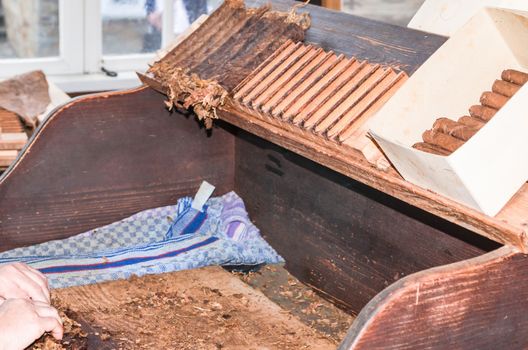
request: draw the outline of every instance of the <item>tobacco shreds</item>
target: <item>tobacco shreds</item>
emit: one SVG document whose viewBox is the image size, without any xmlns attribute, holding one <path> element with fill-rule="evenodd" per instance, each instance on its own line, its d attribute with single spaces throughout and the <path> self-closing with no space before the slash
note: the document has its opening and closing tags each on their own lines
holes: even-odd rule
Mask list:
<svg viewBox="0 0 528 350">
<path fill-rule="evenodd" d="M 285 17 L 285 23 L 290 23 L 295 24 L 302 28 L 305 31 L 309 29 L 311 25 L 311 18 L 308 12 L 298 13 L 297 14 L 297 10 L 307 5 L 310 0 L 309 0 L 304 3 L 298 4 L 293 6 L 291 10 L 287 13 L 279 12 L 272 12 L 270 13 L 275 14 L 280 17 Z"/>
<path fill-rule="evenodd" d="M 177 68 L 168 82 L 168 101 L 166 103 L 170 111 L 175 106 L 187 109 L 192 108 L 199 120 L 204 122 L 205 127 L 208 129 L 212 128 L 213 119 L 217 119 L 216 110 L 219 106 L 223 105 L 228 94 L 226 90 L 215 81 L 209 80 L 202 80 L 195 73 L 189 74 L 181 68 Z"/>
<path fill-rule="evenodd" d="M 270 4 L 257 8 L 247 9 L 242 0 L 227 0 L 201 25 L 195 31 L 150 68 L 142 80 L 152 87 L 168 94 L 168 107 L 179 106 L 185 108 L 192 107 L 199 119 L 204 121 L 207 128 L 212 127 L 212 119 L 216 118 L 216 109 L 223 104 L 229 93 L 247 76 L 288 40 L 295 42 L 303 41 L 305 32 L 312 22 L 308 13 L 296 13 L 303 4 L 294 6 L 289 12 L 272 11 Z"/>
</svg>

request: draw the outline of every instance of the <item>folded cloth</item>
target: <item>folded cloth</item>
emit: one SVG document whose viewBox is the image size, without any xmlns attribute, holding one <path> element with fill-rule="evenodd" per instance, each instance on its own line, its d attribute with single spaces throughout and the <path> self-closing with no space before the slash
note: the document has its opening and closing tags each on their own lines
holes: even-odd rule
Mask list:
<svg viewBox="0 0 528 350">
<path fill-rule="evenodd" d="M 277 253 L 261 236 L 256 226 L 250 221 L 242 200 L 236 193 L 231 192 L 223 196 L 209 199 L 201 212 L 192 208 L 192 198 L 188 197 L 181 198 L 176 205 L 146 210 L 109 225 L 86 232 L 67 239 L 53 241 L 0 253 L 0 265 L 18 261 L 24 262 L 46 274 L 51 288 L 59 288 L 96 283 L 110 280 L 125 279 L 135 275 L 156 274 L 213 265 L 258 265 L 266 263 L 279 263 L 284 261 Z"/>
</svg>

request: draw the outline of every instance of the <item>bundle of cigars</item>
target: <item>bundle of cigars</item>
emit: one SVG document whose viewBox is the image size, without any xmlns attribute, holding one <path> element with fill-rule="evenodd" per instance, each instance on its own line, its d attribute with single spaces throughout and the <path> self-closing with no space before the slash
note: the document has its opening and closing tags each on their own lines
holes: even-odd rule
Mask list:
<svg viewBox="0 0 528 350">
<path fill-rule="evenodd" d="M 437 119 L 434 123 L 431 129 L 425 131 L 422 135 L 423 142 L 416 143 L 412 147 L 419 150 L 430 153 L 444 156 L 448 156 L 459 148 L 482 128 L 488 121 L 492 119 L 495 115 L 523 85 L 528 82 L 528 73 L 522 72 L 515 70 L 510 69 L 502 71 L 501 80 L 496 80 L 493 85 L 491 91 L 487 91 L 482 94 L 480 98 L 480 105 L 475 105 L 469 108 L 469 115 L 464 116 L 455 121 L 445 117 Z"/>
</svg>

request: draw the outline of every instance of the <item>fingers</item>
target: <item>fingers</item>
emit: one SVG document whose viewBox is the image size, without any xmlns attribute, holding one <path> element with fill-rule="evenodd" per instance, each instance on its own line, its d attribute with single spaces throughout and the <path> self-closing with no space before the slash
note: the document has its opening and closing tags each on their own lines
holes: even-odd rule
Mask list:
<svg viewBox="0 0 528 350">
<path fill-rule="evenodd" d="M 60 340 L 62 339 L 64 331 L 63 328 L 62 324 L 54 317 L 44 317 L 40 319 L 42 328 L 42 332 L 50 332 L 55 339 Z"/>
<path fill-rule="evenodd" d="M 40 301 L 44 301 L 50 304 L 50 294 L 46 277 L 38 271 L 25 264 L 19 263 L 15 263 L 1 267 L 0 270 L 0 278 L 1 282 L 0 287 L 0 296 L 4 298 L 27 298 Z"/>
<path fill-rule="evenodd" d="M 53 307 L 52 307 L 45 303 L 41 302 L 34 302 L 35 310 L 39 316 L 44 318 L 51 317 L 57 319 L 60 324 L 62 324 L 62 320 L 57 310 Z"/>
<path fill-rule="evenodd" d="M 48 287 L 48 280 L 46 276 L 36 269 L 35 269 L 30 266 L 25 264 L 19 263 L 20 269 L 37 282 L 38 284 L 47 289 Z"/>
<path fill-rule="evenodd" d="M 20 289 L 27 294 L 27 296 L 36 301 L 40 301 L 49 304 L 50 300 L 49 289 L 44 289 L 37 283 L 32 279 L 26 276 L 24 273 L 20 272 L 25 278 L 18 278 L 15 282 Z"/>
<path fill-rule="evenodd" d="M 49 304 L 50 300 L 50 296 L 47 278 L 39 271 L 25 264 L 19 263 L 15 263 L 15 267 L 19 271 L 25 276 L 33 281 L 39 286 L 42 291 L 42 293 L 45 297 Z"/>
<path fill-rule="evenodd" d="M 62 339 L 63 333 L 63 322 L 57 310 L 45 303 L 35 301 L 37 302 L 33 302 L 35 310 L 40 319 L 42 330 L 42 332 L 51 332 L 54 338 L 58 340 Z"/>
</svg>

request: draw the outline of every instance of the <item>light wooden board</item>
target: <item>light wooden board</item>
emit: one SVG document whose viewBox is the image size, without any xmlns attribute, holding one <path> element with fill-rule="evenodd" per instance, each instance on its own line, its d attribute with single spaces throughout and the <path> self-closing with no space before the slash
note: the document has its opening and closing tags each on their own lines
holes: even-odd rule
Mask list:
<svg viewBox="0 0 528 350">
<path fill-rule="evenodd" d="M 93 285 L 63 289 L 54 291 L 61 304 L 80 315 L 93 326 L 104 329 L 111 335 L 111 339 L 127 349 L 220 349 L 335 349 L 338 344 L 319 335 L 271 301 L 261 293 L 248 286 L 237 277 L 218 267 L 205 268 L 161 275 L 154 275 Z"/>
<path fill-rule="evenodd" d="M 342 0 L 323 0 L 322 3 L 323 6 L 327 8 L 337 10 L 341 10 L 342 8 Z"/>
</svg>

